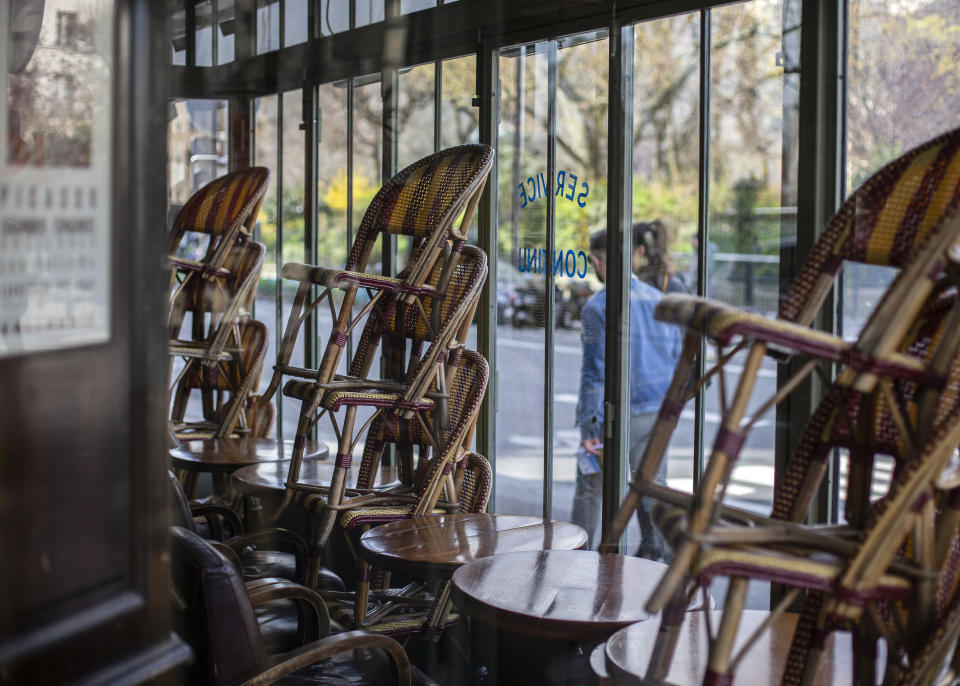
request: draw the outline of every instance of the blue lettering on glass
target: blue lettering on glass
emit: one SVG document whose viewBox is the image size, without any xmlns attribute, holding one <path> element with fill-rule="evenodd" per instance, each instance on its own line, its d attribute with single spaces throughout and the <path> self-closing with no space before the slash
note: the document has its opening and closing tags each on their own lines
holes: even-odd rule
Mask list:
<svg viewBox="0 0 960 686">
<path fill-rule="evenodd" d="M 567 170 L 560 169 L 557 173 L 555 195 L 576 203 L 580 208 L 585 208 L 590 189 L 587 181 L 580 181 L 580 192 L 577 194 L 578 184 L 578 179 L 577 175 Z M 520 209 L 522 209 L 542 198 L 546 197 L 549 192 L 548 184 L 544 173 L 540 172 L 517 184 L 517 189 L 521 199 Z"/>
<path fill-rule="evenodd" d="M 553 276 L 563 276 L 585 278 L 587 274 L 587 254 L 582 250 L 575 253 L 573 250 L 554 250 L 552 256 Z M 543 248 L 518 248 L 517 269 L 521 272 L 540 274 L 545 273 L 551 263 L 548 259 L 547 249 Z M 582 259 L 583 266 L 582 272 L 578 267 L 578 262 Z"/>
<path fill-rule="evenodd" d="M 585 199 L 589 192 L 589 187 L 586 181 L 581 183 L 583 190 L 577 197 L 577 203 L 581 208 L 585 207 L 586 202 Z"/>
</svg>

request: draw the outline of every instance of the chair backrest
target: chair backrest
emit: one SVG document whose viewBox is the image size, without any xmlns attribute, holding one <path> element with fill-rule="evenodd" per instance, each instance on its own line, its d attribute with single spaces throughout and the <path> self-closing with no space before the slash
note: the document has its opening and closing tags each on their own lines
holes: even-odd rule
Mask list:
<svg viewBox="0 0 960 686">
<path fill-rule="evenodd" d="M 198 389 L 204 394 L 221 396 L 214 405 L 212 398 L 204 402 L 204 420 L 220 425 L 229 423 L 217 430 L 217 436 L 227 436 L 232 432 L 240 411 L 246 411 L 249 420 L 251 410 L 256 412 L 257 432 L 268 430 L 273 418 L 272 405 L 266 400 L 267 407 L 249 405 L 247 399 L 258 386 L 267 344 L 267 329 L 265 324 L 256 320 L 247 320 L 239 325 L 241 351 L 237 358 L 214 366 L 202 365 L 194 363 L 181 376 L 174 393 L 170 419 L 175 423 L 183 422 L 191 392 Z M 264 437 L 256 435 L 251 430 L 250 437 Z"/>
<path fill-rule="evenodd" d="M 357 344 L 357 348 L 350 366 L 350 375 L 363 377 L 367 375 L 376 347 L 384 336 L 394 345 L 406 346 L 406 339 L 412 340 L 415 344 L 448 340 L 459 333 L 456 329 L 467 314 L 471 317 L 488 271 L 486 254 L 480 248 L 464 245 L 460 249 L 460 257 L 454 268 L 445 292 L 439 297 L 422 299 L 423 312 L 415 303 L 405 303 L 399 294 L 384 294 L 369 315 Z M 436 286 L 442 277 L 444 265 L 437 261 L 431 270 L 427 285 Z"/>
<path fill-rule="evenodd" d="M 170 337 L 178 338 L 186 313 L 192 313 L 191 336 L 194 341 L 212 340 L 221 324 L 231 324 L 241 311 L 249 312 L 255 298 L 266 249 L 263 244 L 255 241 L 247 241 L 242 244 L 232 244 L 227 250 L 222 266 L 230 271 L 228 276 L 205 279 L 191 279 L 179 293 L 172 304 L 169 320 Z M 205 314 L 210 314 L 210 322 L 206 322 Z"/>
<path fill-rule="evenodd" d="M 781 304 L 779 315 L 784 319 L 808 325 L 832 286 L 833 279 L 845 261 L 899 267 L 904 265 L 918 243 L 926 237 L 960 193 L 960 128 L 939 136 L 907 152 L 875 173 L 851 195 L 828 224 Z"/>
<path fill-rule="evenodd" d="M 492 487 L 493 475 L 490 463 L 484 456 L 472 451 L 468 451 L 457 465 L 457 480 L 459 484 L 459 507 L 461 512 L 468 513 L 480 513 L 485 511 L 488 503 Z"/>
<path fill-rule="evenodd" d="M 252 167 L 233 172 L 212 181 L 192 195 L 177 215 L 170 233 L 169 252 L 174 255 L 186 231 L 210 234 L 210 243 L 207 248 L 206 259 L 214 255 L 219 244 L 234 240 L 244 226 L 251 232 L 269 183 L 271 171 L 263 167 Z"/>
<path fill-rule="evenodd" d="M 397 443 L 400 480 L 409 485 L 416 485 L 418 493 L 423 494 L 431 478 L 430 472 L 434 465 L 448 473 L 473 429 L 487 386 L 489 369 L 485 358 L 475 351 L 463 349 L 457 362 L 459 371 L 448 390 L 450 397 L 448 406 L 449 418 L 448 428 L 438 434 L 440 441 L 440 459 L 431 459 L 432 442 L 417 418 L 406 420 L 384 412 L 372 422 L 367 434 L 357 480 L 357 488 L 372 488 L 386 443 Z M 415 445 L 421 451 L 416 473 L 412 464 L 412 450 Z M 423 420 L 432 432 L 435 419 L 426 412 Z"/>
<path fill-rule="evenodd" d="M 834 448 L 849 448 L 851 461 L 872 461 L 875 455 L 887 455 L 902 463 L 916 459 L 916 447 L 907 442 L 897 424 L 890 403 L 890 397 L 886 393 L 864 394 L 851 387 L 837 383 L 832 386 L 805 426 L 799 442 L 787 465 L 786 474 L 776 488 L 772 516 L 779 519 L 799 521 L 805 517 L 813 489 L 800 486 L 811 479 L 811 465 L 824 466 Z M 950 316 L 960 303 L 956 291 L 932 296 L 916 318 L 901 346 L 901 352 L 929 366 L 951 320 Z M 950 365 L 943 388 L 938 389 L 930 423 L 935 432 L 960 406 L 960 355 Z M 916 422 L 920 411 L 921 386 L 914 381 L 894 380 L 890 389 L 897 403 L 896 411 L 910 422 Z"/>
<path fill-rule="evenodd" d="M 186 529 L 197 534 L 196 522 L 193 517 L 189 502 L 178 479 L 173 472 L 168 470 L 168 480 L 170 496 L 171 512 L 171 519 L 172 525 Z"/>
<path fill-rule="evenodd" d="M 352 271 L 364 271 L 369 257 L 381 233 L 387 233 L 411 236 L 416 240 L 427 239 L 440 232 L 445 240 L 456 218 L 482 189 L 492 165 L 494 152 L 490 145 L 470 144 L 445 149 L 421 159 L 405 168 L 385 183 L 372 200 L 360 224 L 346 264 L 346 269 Z M 465 238 L 454 230 L 454 237 Z"/>
<path fill-rule="evenodd" d="M 196 534 L 180 527 L 171 527 L 170 532 L 171 554 L 171 572 L 174 592 L 182 608 L 175 618 L 177 631 L 190 645 L 194 652 L 194 665 L 190 673 L 191 684 L 214 686 L 230 686 L 241 682 L 261 672 L 267 665 L 267 657 L 255 614 L 239 573 L 227 559 Z"/>
</svg>

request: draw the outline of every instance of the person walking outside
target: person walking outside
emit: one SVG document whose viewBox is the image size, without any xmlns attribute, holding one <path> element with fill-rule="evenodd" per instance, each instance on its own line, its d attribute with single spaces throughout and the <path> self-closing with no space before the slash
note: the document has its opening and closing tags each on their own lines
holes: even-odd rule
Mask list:
<svg viewBox="0 0 960 686">
<path fill-rule="evenodd" d="M 663 397 L 669 385 L 680 353 L 681 337 L 678 328 L 657 321 L 652 314 L 664 292 L 632 275 L 630 281 L 630 415 L 629 462 L 632 473 L 638 466 L 654 424 Z M 600 513 L 603 459 L 602 428 L 603 424 L 606 287 L 590 297 L 583 309 L 581 339 L 583 352 L 576 420 L 581 434 L 581 445 L 578 451 L 577 470 L 572 519 L 586 530 L 593 548 Z M 649 516 L 650 500 L 646 498 L 637 512 L 641 536 L 638 556 L 656 560 L 664 559 L 668 549 Z M 590 236 L 590 260 L 600 281 L 605 284 L 607 274 L 606 231 L 602 230 Z M 666 466 L 665 459 L 654 481 L 665 484 Z M 635 248 L 648 250 L 643 242 Z"/>
</svg>

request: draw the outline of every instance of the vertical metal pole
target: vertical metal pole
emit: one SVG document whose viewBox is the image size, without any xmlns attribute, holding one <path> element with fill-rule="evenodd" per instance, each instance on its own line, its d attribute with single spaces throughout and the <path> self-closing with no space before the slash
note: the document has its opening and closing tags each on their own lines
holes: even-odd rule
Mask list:
<svg viewBox="0 0 960 686">
<path fill-rule="evenodd" d="M 478 323 L 477 340 L 478 351 L 487 359 L 491 373 L 486 395 L 482 404 L 478 421 L 476 441 L 477 450 L 490 461 L 494 477 L 488 508 L 492 512 L 496 512 L 496 400 L 499 389 L 496 359 L 496 332 L 497 316 L 495 292 L 497 281 L 498 251 L 496 233 L 498 170 L 499 164 L 494 163 L 478 208 L 478 241 L 480 246 L 489 256 L 489 267 L 487 285 L 482 289 L 478 311 Z M 488 39 L 480 39 L 477 55 L 477 87 L 479 110 L 479 142 L 492 146 L 496 146 L 499 114 L 499 81 L 497 56 Z"/>
<path fill-rule="evenodd" d="M 317 87 L 313 82 L 305 78 L 302 88 L 302 127 L 304 131 L 305 178 L 304 217 L 305 224 L 304 241 L 304 253 L 305 261 L 310 264 L 318 264 L 317 217 L 318 208 L 317 187 L 318 161 L 318 108 Z M 317 317 L 314 311 L 308 317 L 305 328 L 304 366 L 309 369 L 315 369 L 318 363 L 319 345 L 317 338 Z"/>
<path fill-rule="evenodd" d="M 555 310 L 553 260 L 556 224 L 554 192 L 548 192 L 546 199 L 546 261 L 546 271 L 544 300 L 545 306 L 544 318 L 545 334 L 544 367 L 544 448 L 542 503 L 543 518 L 552 518 L 554 419 L 553 415 L 554 369 Z M 547 178 L 552 182 L 556 175 L 556 118 L 558 45 L 556 40 L 550 40 L 548 46 L 548 97 L 547 120 L 548 135 L 547 156 Z"/>
<path fill-rule="evenodd" d="M 274 328 L 275 350 L 279 350 L 284 330 L 284 325 L 282 307 L 282 280 L 280 276 L 282 265 L 283 241 L 283 93 L 278 91 L 277 96 L 276 147 L 277 158 L 276 181 L 276 223 L 275 262 L 276 270 L 275 293 L 275 317 Z M 276 414 L 278 434 L 278 438 L 283 439 L 283 397 L 282 390 L 278 390 L 276 401 Z"/>
<path fill-rule="evenodd" d="M 215 65 L 219 65 L 218 52 L 218 18 L 219 0 L 212 0 L 211 5 L 211 31 L 212 29 L 211 42 L 212 51 L 211 60 L 211 64 Z"/>
<path fill-rule="evenodd" d="M 195 2 L 190 2 L 185 4 L 185 29 L 187 41 L 186 46 L 186 64 L 191 67 L 196 67 L 196 9 Z"/>
<path fill-rule="evenodd" d="M 285 0 L 279 0 L 278 15 L 278 31 L 279 39 L 278 46 L 281 50 L 285 45 Z"/>
<path fill-rule="evenodd" d="M 700 15 L 700 74 L 699 87 L 700 107 L 699 140 L 698 216 L 697 289 L 698 295 L 705 296 L 708 291 L 708 280 L 710 276 L 708 268 L 709 242 L 709 187 L 710 153 L 709 137 L 710 123 L 711 29 L 711 17 L 710 10 L 701 10 Z M 701 388 L 696 394 L 695 403 L 693 488 L 696 490 L 704 465 L 704 429 L 705 389 Z M 697 361 L 697 376 L 701 377 L 705 372 L 705 344 L 702 340 Z"/>
<path fill-rule="evenodd" d="M 399 79 L 398 70 L 394 67 L 387 67 L 381 74 L 382 116 L 382 139 L 383 147 L 381 175 L 381 183 L 385 182 L 397 173 L 397 161 L 398 157 L 397 144 L 398 117 L 397 96 L 399 89 Z M 381 239 L 382 261 L 382 274 L 389 276 L 395 276 L 397 272 L 397 240 L 395 235 L 384 232 Z"/>
<path fill-rule="evenodd" d="M 602 475 L 603 504 L 601 513 L 602 535 L 606 539 L 623 494 L 625 468 L 629 443 L 630 399 L 629 365 L 630 353 L 630 326 L 631 236 L 629 232 L 632 195 L 632 29 L 621 25 L 613 9 L 609 31 L 608 104 L 608 151 L 607 252 L 604 390 L 604 461 Z"/>
<path fill-rule="evenodd" d="M 434 108 L 434 152 L 438 152 L 441 148 L 442 142 L 442 133 L 441 129 L 442 125 L 442 61 L 438 59 L 435 63 L 435 68 L 434 85 L 435 89 Z"/>
<path fill-rule="evenodd" d="M 346 133 L 347 143 L 347 235 L 346 255 L 349 255 L 353 242 L 354 233 L 353 229 L 354 221 L 353 193 L 354 161 L 354 79 L 350 77 L 347 81 L 347 106 L 346 110 L 347 120 L 347 129 Z M 353 359 L 353 332 L 348 337 L 346 352 L 348 361 Z"/>
</svg>

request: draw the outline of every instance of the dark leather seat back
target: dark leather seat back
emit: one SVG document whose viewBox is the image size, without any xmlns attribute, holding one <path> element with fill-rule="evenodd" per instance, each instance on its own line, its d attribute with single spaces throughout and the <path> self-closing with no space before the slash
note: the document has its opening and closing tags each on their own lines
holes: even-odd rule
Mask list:
<svg viewBox="0 0 960 686">
<path fill-rule="evenodd" d="M 177 631 L 193 648 L 195 657 L 190 676 L 191 685 L 228 686 L 236 684 L 261 672 L 267 666 L 267 657 L 254 612 L 239 574 L 229 561 L 195 533 L 181 527 L 171 527 L 170 534 L 173 590 L 182 608 L 175 620 Z"/>
</svg>

